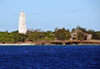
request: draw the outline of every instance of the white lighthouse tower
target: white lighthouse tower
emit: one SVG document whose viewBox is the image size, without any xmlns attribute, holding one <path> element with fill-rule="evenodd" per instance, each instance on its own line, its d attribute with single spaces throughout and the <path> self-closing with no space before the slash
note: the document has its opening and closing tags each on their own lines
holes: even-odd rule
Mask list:
<svg viewBox="0 0 100 69">
<path fill-rule="evenodd" d="M 22 10 L 19 17 L 19 31 L 18 32 L 22 34 L 26 34 L 26 24 L 25 13 L 22 11 L 24 10 Z"/>
</svg>

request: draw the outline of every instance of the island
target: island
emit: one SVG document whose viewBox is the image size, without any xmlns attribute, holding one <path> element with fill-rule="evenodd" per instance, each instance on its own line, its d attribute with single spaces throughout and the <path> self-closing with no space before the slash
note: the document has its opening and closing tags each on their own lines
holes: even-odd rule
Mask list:
<svg viewBox="0 0 100 69">
<path fill-rule="evenodd" d="M 64 28 L 61 29 L 55 28 L 55 31 L 41 31 L 41 29 L 32 30 L 34 29 L 28 29 L 26 33 L 18 33 L 18 29 L 17 31 L 9 32 L 8 31 L 2 32 L 1 30 L 0 35 L 0 45 L 71 45 L 69 44 L 73 45 L 77 45 L 75 44 L 80 45 L 90 45 L 88 44 L 95 45 L 100 45 L 100 31 L 88 30 L 85 29 L 87 28 L 83 28 L 79 26 L 75 27 L 77 28 L 73 28 L 70 32 L 68 28 L 67 30 Z"/>
</svg>

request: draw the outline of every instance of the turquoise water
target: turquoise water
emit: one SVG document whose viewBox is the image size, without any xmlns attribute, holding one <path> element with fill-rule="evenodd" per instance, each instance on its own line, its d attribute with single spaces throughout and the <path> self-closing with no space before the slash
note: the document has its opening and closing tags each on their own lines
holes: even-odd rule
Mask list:
<svg viewBox="0 0 100 69">
<path fill-rule="evenodd" d="M 22 68 L 27 69 L 69 69 L 67 68 L 72 69 L 87 69 L 85 68 L 90 69 L 100 69 L 100 45 L 42 45 L 38 46 L 40 45 L 20 46 L 13 46 L 7 45 L 9 46 L 0 46 L 0 69 L 24 69 Z"/>
</svg>

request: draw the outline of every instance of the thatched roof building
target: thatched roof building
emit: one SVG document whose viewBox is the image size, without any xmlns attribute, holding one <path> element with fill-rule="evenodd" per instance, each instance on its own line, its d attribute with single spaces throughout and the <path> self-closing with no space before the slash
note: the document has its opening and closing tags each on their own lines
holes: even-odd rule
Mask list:
<svg viewBox="0 0 100 69">
<path fill-rule="evenodd" d="M 81 30 L 77 30 L 69 35 L 71 35 L 71 38 L 69 39 L 73 39 L 72 40 L 76 38 L 78 32 L 82 32 L 84 35 L 84 40 L 90 40 L 92 36 L 92 34 L 88 34 L 81 31 Z"/>
</svg>

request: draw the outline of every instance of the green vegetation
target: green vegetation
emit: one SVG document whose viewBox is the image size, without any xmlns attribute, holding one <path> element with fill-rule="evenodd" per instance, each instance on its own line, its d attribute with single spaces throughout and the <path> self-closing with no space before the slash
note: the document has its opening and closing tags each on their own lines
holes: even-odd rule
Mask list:
<svg viewBox="0 0 100 69">
<path fill-rule="evenodd" d="M 75 28 L 74 27 L 71 31 L 71 33 L 75 32 Z"/>
<path fill-rule="evenodd" d="M 80 30 L 85 33 L 90 34 L 92 34 L 92 39 L 96 40 L 100 40 L 100 31 L 88 30 L 85 28 L 83 28 L 79 26 L 78 27 L 77 25 L 76 30 Z"/>
<path fill-rule="evenodd" d="M 81 32 L 77 32 L 77 36 L 76 39 L 79 40 L 84 40 L 84 34 Z"/>
<path fill-rule="evenodd" d="M 35 31 L 35 32 L 30 33 L 28 38 L 32 41 L 37 41 L 39 39 L 43 39 L 44 37 L 44 32 L 39 32 Z"/>
<path fill-rule="evenodd" d="M 80 30 L 84 32 L 84 33 L 91 34 L 92 34 L 92 39 L 96 40 L 100 40 L 100 31 L 88 30 L 85 28 L 83 28 L 79 26 L 77 26 L 77 27 L 72 29 L 70 33 L 69 29 L 66 30 L 65 28 L 60 29 L 59 30 L 56 26 L 55 31 L 51 32 L 53 31 L 48 31 L 44 32 L 39 29 L 35 30 L 27 30 L 27 34 L 19 34 L 18 31 L 14 31 L 10 33 L 8 31 L 4 32 L 0 32 L 0 42 L 23 42 L 27 39 L 31 41 L 54 41 L 56 37 L 57 40 L 70 40 L 68 39 L 72 36 L 70 34 L 76 30 Z M 79 40 L 83 40 L 84 36 L 82 32 L 78 32 L 77 35 L 76 39 Z"/>
<path fill-rule="evenodd" d="M 60 40 L 65 40 L 66 38 L 66 36 L 65 29 L 60 29 L 56 31 L 55 32 L 55 38 L 58 38 Z"/>
<path fill-rule="evenodd" d="M 70 35 L 70 34 L 69 30 L 65 30 L 65 28 L 61 29 L 55 30 L 55 38 L 58 38 L 60 40 L 64 40 L 69 39 Z"/>
</svg>

